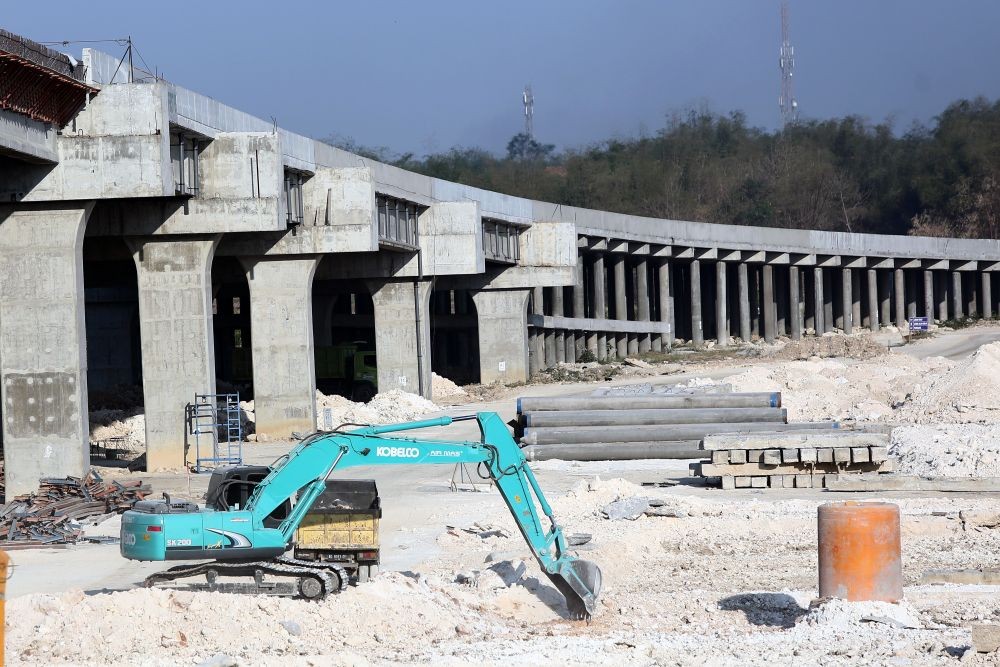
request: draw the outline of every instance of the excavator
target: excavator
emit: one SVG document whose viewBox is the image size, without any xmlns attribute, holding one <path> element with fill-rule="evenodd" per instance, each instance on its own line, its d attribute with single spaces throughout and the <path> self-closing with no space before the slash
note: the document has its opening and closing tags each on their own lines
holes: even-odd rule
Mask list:
<svg viewBox="0 0 1000 667">
<path fill-rule="evenodd" d="M 364 465 L 433 464 L 477 464 L 493 480 L 543 572 L 565 598 L 569 617 L 582 620 L 591 618 L 601 589 L 602 576 L 598 565 L 569 554 L 566 538 L 524 457 L 498 414 L 484 411 L 474 415 L 439 418 L 381 426 L 345 424 L 332 431 L 321 431 L 310 435 L 269 467 L 270 472 L 253 486 L 244 507 L 233 506 L 223 510 L 199 507 L 191 502 L 170 499 L 140 501 L 122 516 L 120 551 L 125 558 L 141 561 L 209 561 L 182 564 L 147 577 L 146 587 L 204 575 L 205 582 L 187 587 L 222 592 L 293 596 L 313 600 L 344 590 L 350 576 L 338 563 L 297 559 L 286 553 L 292 548 L 296 531 L 316 499 L 325 491 L 327 477 L 335 470 Z M 440 426 L 477 419 L 481 437 L 479 442 L 386 437 L 387 434 Z M 549 522 L 548 530 L 543 526 L 539 508 Z M 245 581 L 220 581 L 220 578 L 240 578 Z"/>
</svg>

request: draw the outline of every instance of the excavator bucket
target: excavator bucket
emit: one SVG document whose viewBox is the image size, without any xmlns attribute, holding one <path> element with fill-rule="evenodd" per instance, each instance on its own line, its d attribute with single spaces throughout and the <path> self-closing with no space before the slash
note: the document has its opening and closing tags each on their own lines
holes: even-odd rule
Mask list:
<svg viewBox="0 0 1000 667">
<path fill-rule="evenodd" d="M 590 561 L 574 559 L 561 562 L 558 572 L 547 574 L 551 581 L 564 596 L 570 616 L 575 619 L 582 620 L 588 619 L 593 615 L 602 584 L 602 575 L 598 566 Z"/>
</svg>

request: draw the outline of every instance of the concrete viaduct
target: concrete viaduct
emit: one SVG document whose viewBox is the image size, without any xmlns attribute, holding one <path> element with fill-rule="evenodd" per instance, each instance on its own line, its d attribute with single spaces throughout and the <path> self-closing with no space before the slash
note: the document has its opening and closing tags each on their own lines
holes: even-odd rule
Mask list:
<svg viewBox="0 0 1000 667">
<path fill-rule="evenodd" d="M 147 465 L 151 470 L 185 465 L 183 407 L 197 393 L 215 393 L 218 382 L 251 382 L 258 430 L 278 437 L 315 428 L 316 351 L 344 341 L 364 340 L 376 350 L 378 390 L 397 388 L 430 396 L 432 370 L 460 380 L 517 382 L 543 367 L 577 359 L 585 349 L 602 359 L 670 347 L 677 338 L 702 343 L 804 335 L 902 324 L 908 316 L 926 315 L 934 321 L 995 312 L 994 277 L 1000 269 L 1000 241 L 882 236 L 730 226 L 629 216 L 522 199 L 407 172 L 315 141 L 148 74 L 96 50 L 84 49 L 80 63 L 21 37 L 0 31 L 0 409 L 8 495 L 34 489 L 40 476 L 80 475 L 88 465 L 88 395 L 119 385 L 141 385 L 146 418 Z"/>
</svg>

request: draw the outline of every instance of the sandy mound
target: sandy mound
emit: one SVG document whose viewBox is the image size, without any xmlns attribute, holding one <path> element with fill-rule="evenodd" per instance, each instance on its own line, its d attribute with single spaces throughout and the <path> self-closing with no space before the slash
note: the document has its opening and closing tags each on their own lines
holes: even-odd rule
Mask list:
<svg viewBox="0 0 1000 667">
<path fill-rule="evenodd" d="M 833 357 L 843 357 L 855 359 L 873 359 L 889 353 L 886 347 L 868 335 L 863 334 L 854 336 L 833 335 L 805 338 L 799 341 L 790 341 L 775 351 L 772 357 L 777 359 L 794 360 L 802 360 L 817 356 L 822 358 Z"/>
<path fill-rule="evenodd" d="M 975 354 L 933 379 L 926 391 L 914 396 L 914 400 L 902 411 L 908 421 L 960 423 L 978 422 L 985 423 L 996 423 L 1000 417 L 1000 387 L 996 384 L 1000 375 L 1000 341 L 981 346 Z"/>
<path fill-rule="evenodd" d="M 434 399 L 439 399 L 461 397 L 469 396 L 465 390 L 449 379 L 432 372 L 432 395 Z"/>
<path fill-rule="evenodd" d="M 439 409 L 434 403 L 417 395 L 396 389 L 377 394 L 369 403 L 357 403 L 338 395 L 327 396 L 317 390 L 317 417 L 319 426 L 323 427 L 326 421 L 325 410 L 330 409 L 332 413 L 332 422 L 334 426 L 344 423 L 373 424 L 386 424 L 416 420 Z"/>
<path fill-rule="evenodd" d="M 735 392 L 781 391 L 783 406 L 787 408 L 790 421 L 808 421 L 828 419 L 867 421 L 890 421 L 896 418 L 895 411 L 911 397 L 925 391 L 929 378 L 939 369 L 948 368 L 950 363 L 942 359 L 918 360 L 899 354 L 887 354 L 873 360 L 850 363 L 838 360 L 813 358 L 807 361 L 791 361 L 772 365 L 752 367 L 743 372 L 725 379 Z"/>
</svg>

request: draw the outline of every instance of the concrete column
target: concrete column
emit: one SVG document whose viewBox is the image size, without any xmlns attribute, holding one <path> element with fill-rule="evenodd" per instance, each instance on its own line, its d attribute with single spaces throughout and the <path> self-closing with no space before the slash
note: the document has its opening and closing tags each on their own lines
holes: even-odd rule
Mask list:
<svg viewBox="0 0 1000 667">
<path fill-rule="evenodd" d="M 718 345 L 725 346 L 729 344 L 729 324 L 727 308 L 727 270 L 726 263 L 722 261 L 716 261 L 716 337 Z"/>
<path fill-rule="evenodd" d="M 948 301 L 947 297 L 948 293 L 947 284 L 947 273 L 941 273 L 936 277 L 937 287 L 938 324 L 942 323 L 948 319 Z"/>
<path fill-rule="evenodd" d="M 593 266 L 593 293 L 594 315 L 595 319 L 603 319 L 607 318 L 606 292 L 606 281 L 604 255 L 601 253 L 596 253 L 594 257 Z"/>
<path fill-rule="evenodd" d="M 522 382 L 528 379 L 528 350 L 526 336 L 526 311 L 529 289 L 485 290 L 472 293 L 478 317 L 478 327 L 480 382 L 486 384 L 496 382 L 507 383 Z"/>
<path fill-rule="evenodd" d="M 129 240 L 137 270 L 148 470 L 182 468 L 185 462 L 184 407 L 198 394 L 215 394 L 215 373 L 211 284 L 212 261 L 219 236 L 178 238 L 158 237 Z M 187 459 L 193 461 L 196 452 L 190 452 Z"/>
<path fill-rule="evenodd" d="M 628 314 L 626 284 L 626 264 L 624 255 L 613 255 L 611 260 L 613 273 L 614 286 L 615 320 L 629 320 Z M 627 344 L 627 335 L 616 335 L 616 355 L 619 360 L 626 357 L 628 353 Z"/>
<path fill-rule="evenodd" d="M 605 361 L 608 357 L 608 341 L 607 334 L 602 332 L 597 334 L 597 357 L 599 361 Z"/>
<path fill-rule="evenodd" d="M 801 299 L 799 283 L 799 267 L 789 266 L 790 328 L 790 335 L 792 340 L 800 340 L 802 335 L 802 312 L 800 306 Z"/>
<path fill-rule="evenodd" d="M 824 309 L 825 302 L 824 295 L 824 287 L 823 276 L 824 272 L 822 267 L 814 267 L 813 272 L 814 306 L 814 314 L 816 335 L 821 335 L 827 331 L 826 326 L 826 321 Z"/>
<path fill-rule="evenodd" d="M 552 315 L 556 317 L 564 317 L 565 315 L 564 288 L 560 286 L 550 287 L 552 298 Z"/>
<path fill-rule="evenodd" d="M 740 337 L 744 342 L 748 342 L 752 339 L 751 326 L 751 315 L 750 310 L 748 268 L 746 262 L 740 262 L 737 266 L 737 274 L 739 305 L 740 327 Z"/>
<path fill-rule="evenodd" d="M 431 281 L 369 281 L 369 287 L 373 298 L 376 341 L 376 358 L 378 370 L 378 391 L 383 392 L 396 388 L 413 393 L 419 393 L 427 398 L 431 398 L 431 366 L 429 302 L 431 291 Z"/>
<path fill-rule="evenodd" d="M 674 318 L 673 298 L 671 294 L 670 273 L 670 262 L 665 259 L 660 262 L 657 271 L 660 321 L 669 323 L 669 332 L 661 335 L 661 343 L 664 349 L 668 349 L 672 346 L 675 335 Z"/>
<path fill-rule="evenodd" d="M 853 298 L 852 269 L 848 268 L 842 268 L 842 298 L 843 320 L 843 329 L 844 333 L 849 335 L 853 333 Z"/>
<path fill-rule="evenodd" d="M 776 322 L 776 305 L 774 297 L 774 285 L 773 266 L 766 264 L 763 267 L 763 317 L 764 337 L 765 341 L 769 343 L 774 342 L 775 338 Z"/>
<path fill-rule="evenodd" d="M 774 293 L 776 304 L 776 335 L 780 337 L 788 335 L 789 303 L 787 287 L 784 283 L 784 273 L 779 266 L 774 272 L 774 278 L 775 288 Z"/>
<path fill-rule="evenodd" d="M 835 293 L 834 271 L 832 269 L 828 271 L 823 271 L 823 280 L 824 300 L 823 304 L 824 312 L 824 333 L 832 332 L 835 327 L 836 322 L 834 305 Z"/>
<path fill-rule="evenodd" d="M 586 337 L 586 349 L 589 350 L 597 359 L 598 353 L 598 334 L 595 332 L 587 332 Z"/>
<path fill-rule="evenodd" d="M 312 312 L 312 291 L 313 275 L 321 257 L 297 256 L 241 258 L 246 273 L 250 292 L 251 342 L 256 432 L 287 439 L 293 431 L 309 433 L 316 429 L 316 386 Z"/>
<path fill-rule="evenodd" d="M 967 283 L 969 289 L 968 292 L 968 300 L 967 315 L 974 318 L 978 316 L 979 312 L 977 298 L 978 287 L 975 273 L 970 273 L 970 279 Z"/>
<path fill-rule="evenodd" d="M 629 356 L 634 355 L 639 352 L 639 348 L 638 335 L 634 334 L 626 334 L 627 345 L 627 349 Z"/>
<path fill-rule="evenodd" d="M 869 268 L 867 271 L 867 300 L 870 323 L 870 330 L 877 333 L 880 329 L 879 317 L 878 290 L 878 280 L 877 269 Z"/>
<path fill-rule="evenodd" d="M 889 283 L 891 279 L 887 272 L 882 272 L 878 274 L 879 276 L 878 285 L 880 306 L 879 307 L 879 315 L 880 323 L 884 326 L 891 326 L 892 322 L 890 303 L 890 287 Z"/>
<path fill-rule="evenodd" d="M 637 303 L 637 320 L 644 322 L 650 322 L 650 300 L 648 278 L 648 265 L 646 257 L 640 257 L 637 262 L 636 267 L 636 281 L 635 296 Z M 650 334 L 646 333 L 642 333 L 637 336 L 638 350 L 639 353 L 648 352 L 651 348 Z"/>
<path fill-rule="evenodd" d="M 695 347 L 703 346 L 704 340 L 702 317 L 701 288 L 700 265 L 700 260 L 694 258 L 690 265 L 690 298 L 691 316 L 692 342 Z"/>
<path fill-rule="evenodd" d="M 851 287 L 852 311 L 852 326 L 860 329 L 863 325 L 861 302 L 861 293 L 860 276 L 855 276 L 852 268 L 852 283 Z"/>
<path fill-rule="evenodd" d="M 934 276 L 931 270 L 923 270 L 924 292 L 924 309 L 923 314 L 928 320 L 928 326 L 934 325 Z"/>
<path fill-rule="evenodd" d="M 575 284 L 572 289 L 573 298 L 572 305 L 572 316 L 575 318 L 585 318 L 584 268 L 583 263 L 584 259 L 581 254 L 577 259 L 577 263 L 575 271 Z"/>
<path fill-rule="evenodd" d="M 540 341 L 541 337 L 536 328 L 531 327 L 528 332 L 529 366 L 529 374 L 537 373 L 541 368 L 541 356 L 536 351 L 540 346 Z"/>
<path fill-rule="evenodd" d="M 991 272 L 982 271 L 981 274 L 981 289 L 982 311 L 982 317 L 988 319 L 992 319 L 993 315 L 992 311 L 991 278 Z"/>
<path fill-rule="evenodd" d="M 7 501 L 16 495 L 37 490 L 40 477 L 82 476 L 89 467 L 89 439 L 86 338 L 82 252 L 85 228 L 94 204 L 90 203 L 0 210 L 0 386 Z"/>
<path fill-rule="evenodd" d="M 953 307 L 952 318 L 956 320 L 960 319 L 964 317 L 963 310 L 963 302 L 962 275 L 960 271 L 952 271 L 952 295 Z"/>
<path fill-rule="evenodd" d="M 561 329 L 557 329 L 554 334 L 554 343 L 555 347 L 556 363 L 564 363 L 567 361 L 566 350 L 566 344 L 565 331 Z"/>
<path fill-rule="evenodd" d="M 912 270 L 905 273 L 906 301 L 906 305 L 907 319 L 917 317 L 917 288 L 916 273 Z"/>
<path fill-rule="evenodd" d="M 554 330 L 550 329 L 546 329 L 543 336 L 544 344 L 544 368 L 550 368 L 556 366 L 558 362 L 557 352 L 556 351 L 556 334 Z"/>
<path fill-rule="evenodd" d="M 545 333 L 541 327 L 534 327 L 531 339 L 531 373 L 535 373 L 546 368 L 544 343 Z M 532 296 L 532 315 L 544 316 L 544 287 L 534 287 L 531 292 Z"/>
<path fill-rule="evenodd" d="M 905 330 L 907 326 L 907 322 L 905 312 L 905 274 L 903 269 L 898 268 L 894 270 L 894 297 L 896 316 L 896 323 L 898 328 Z"/>
</svg>

